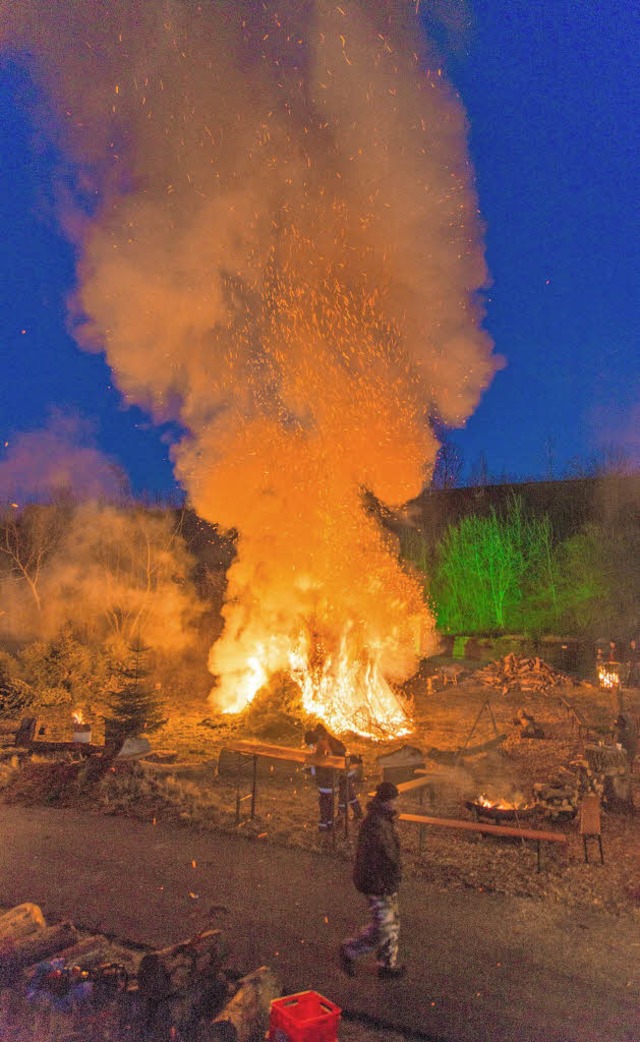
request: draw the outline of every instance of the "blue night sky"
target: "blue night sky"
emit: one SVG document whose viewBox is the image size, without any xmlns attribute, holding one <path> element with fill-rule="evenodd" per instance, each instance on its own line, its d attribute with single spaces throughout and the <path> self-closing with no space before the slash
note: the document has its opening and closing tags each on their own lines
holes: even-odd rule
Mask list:
<svg viewBox="0 0 640 1042">
<path fill-rule="evenodd" d="M 465 430 L 452 433 L 469 471 L 483 453 L 491 476 L 545 477 L 549 469 L 548 445 L 552 446 L 554 476 L 562 476 L 572 458 L 585 459 L 614 443 L 626 449 L 636 464 L 640 459 L 640 359 L 638 351 L 638 163 L 640 14 L 631 0 L 555 0 L 551 5 L 522 0 L 476 0 L 472 31 L 447 68 L 469 114 L 471 153 L 486 232 L 487 259 L 494 283 L 488 292 L 486 326 L 506 361 Z M 102 358 L 79 351 L 66 329 L 66 301 L 74 282 L 74 257 L 46 201 L 55 156 L 34 148 L 34 133 L 18 100 L 25 75 L 7 61 L 0 68 L 0 219 L 2 230 L 0 269 L 0 436 L 4 442 L 20 431 L 44 425 L 52 407 L 76 412 L 94 423 L 99 447 L 124 465 L 137 492 L 170 490 L 173 483 L 166 439 L 137 408 L 123 408 Z"/>
</svg>

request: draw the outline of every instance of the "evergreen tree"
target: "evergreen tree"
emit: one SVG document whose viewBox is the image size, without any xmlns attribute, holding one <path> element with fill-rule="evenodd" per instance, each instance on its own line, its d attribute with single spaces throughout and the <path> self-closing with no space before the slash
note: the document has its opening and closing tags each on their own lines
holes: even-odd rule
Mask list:
<svg viewBox="0 0 640 1042">
<path fill-rule="evenodd" d="M 148 665 L 147 658 L 150 648 L 145 646 L 138 637 L 129 648 L 130 655 L 119 667 L 114 678 L 114 688 L 109 699 L 111 713 L 106 719 L 109 733 L 114 740 L 123 740 L 130 737 L 153 734 L 167 722 L 162 713 L 162 703 L 149 682 L 150 671 Z"/>
</svg>

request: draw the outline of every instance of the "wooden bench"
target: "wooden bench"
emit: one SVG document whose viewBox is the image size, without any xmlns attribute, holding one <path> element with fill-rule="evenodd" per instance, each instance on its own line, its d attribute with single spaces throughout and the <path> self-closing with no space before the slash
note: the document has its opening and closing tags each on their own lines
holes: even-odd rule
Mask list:
<svg viewBox="0 0 640 1042">
<path fill-rule="evenodd" d="M 420 774 L 408 781 L 395 783 L 400 796 L 415 792 L 419 793 L 420 806 L 423 806 L 424 789 L 430 789 L 432 798 L 434 793 L 434 779 L 441 777 L 440 772 L 434 771 L 425 771 L 421 769 Z M 367 794 L 372 799 L 375 795 L 375 791 L 372 791 Z"/>
<path fill-rule="evenodd" d="M 601 863 L 604 864 L 601 830 L 601 819 L 600 798 L 595 794 L 589 794 L 583 798 L 580 807 L 580 816 L 579 827 L 583 842 L 585 863 L 588 863 L 588 839 L 598 839 Z"/>
<path fill-rule="evenodd" d="M 537 870 L 541 869 L 541 843 L 546 842 L 566 845 L 568 838 L 566 834 L 533 829 L 527 829 L 511 826 L 495 825 L 468 821 L 460 819 L 452 819 L 424 816 L 426 815 L 399 813 L 399 820 L 416 823 L 420 826 L 419 841 L 419 850 L 422 851 L 423 830 L 425 826 L 459 830 L 500 837 L 515 838 L 534 841 L 537 846 Z"/>
<path fill-rule="evenodd" d="M 240 823 L 240 804 L 250 796 L 251 800 L 250 811 L 250 818 L 254 819 L 255 815 L 257 792 L 257 766 L 259 758 L 271 759 L 300 764 L 307 767 L 324 767 L 332 769 L 334 783 L 341 773 L 347 776 L 350 768 L 349 757 L 321 756 L 298 749 L 249 740 L 240 740 L 225 743 L 225 748 L 230 751 L 252 757 L 252 784 L 251 793 L 244 796 L 240 796 L 240 778 L 237 779 L 236 796 L 236 823 Z M 344 814 L 345 836 L 348 836 L 349 826 L 348 822 L 349 814 Z M 336 829 L 331 829 L 334 843 Z"/>
</svg>

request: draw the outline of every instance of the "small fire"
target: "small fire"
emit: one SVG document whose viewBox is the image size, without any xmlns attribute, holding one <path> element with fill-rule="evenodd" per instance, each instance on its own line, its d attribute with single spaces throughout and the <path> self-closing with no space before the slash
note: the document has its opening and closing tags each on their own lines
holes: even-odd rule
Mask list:
<svg viewBox="0 0 640 1042">
<path fill-rule="evenodd" d="M 617 688 L 620 684 L 620 676 L 618 663 L 606 663 L 598 666 L 598 675 L 600 687 L 606 689 L 612 689 Z"/>
<path fill-rule="evenodd" d="M 83 724 L 85 723 L 82 711 L 83 710 L 77 709 L 72 712 L 72 719 L 74 724 Z"/>
<path fill-rule="evenodd" d="M 491 798 L 486 794 L 482 794 L 476 798 L 474 802 L 478 805 L 488 808 L 502 810 L 523 810 L 527 808 L 527 804 L 523 794 L 518 792 L 513 794 L 513 798 L 511 800 L 504 798 Z"/>
</svg>

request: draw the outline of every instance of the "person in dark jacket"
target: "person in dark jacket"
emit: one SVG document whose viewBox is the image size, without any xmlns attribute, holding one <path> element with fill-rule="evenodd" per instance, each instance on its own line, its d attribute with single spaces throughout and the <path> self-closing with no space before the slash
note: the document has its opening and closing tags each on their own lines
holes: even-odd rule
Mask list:
<svg viewBox="0 0 640 1042">
<path fill-rule="evenodd" d="M 397 963 L 400 920 L 398 894 L 402 871 L 400 844 L 395 825 L 396 812 L 394 802 L 398 795 L 397 787 L 391 782 L 382 782 L 377 787 L 374 798 L 370 802 L 359 832 L 353 872 L 355 888 L 367 898 L 371 920 L 355 937 L 346 940 L 339 949 L 340 967 L 350 977 L 355 976 L 355 959 L 376 950 L 378 963 L 378 976 L 384 979 L 391 979 L 403 976 L 407 969 Z"/>
<path fill-rule="evenodd" d="M 327 831 L 334 827 L 337 821 L 345 816 L 350 809 L 353 817 L 358 820 L 363 818 L 361 806 L 355 791 L 354 780 L 357 768 L 351 765 L 356 763 L 358 758 L 349 756 L 350 764 L 347 775 L 340 773 L 338 784 L 338 819 L 334 815 L 334 775 L 331 768 L 316 767 L 312 768 L 319 794 L 319 831 Z M 319 756 L 327 755 L 343 757 L 347 756 L 347 751 L 343 742 L 331 734 L 322 723 L 318 723 L 313 730 L 307 731 L 304 737 L 305 744 Z"/>
</svg>

